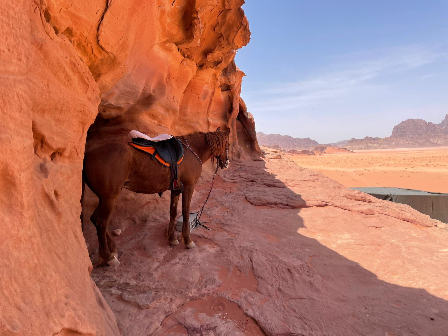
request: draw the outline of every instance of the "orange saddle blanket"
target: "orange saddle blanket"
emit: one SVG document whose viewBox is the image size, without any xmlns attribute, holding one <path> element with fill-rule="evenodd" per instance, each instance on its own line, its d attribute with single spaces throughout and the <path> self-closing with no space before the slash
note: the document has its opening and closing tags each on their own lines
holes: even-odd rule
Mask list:
<svg viewBox="0 0 448 336">
<path fill-rule="evenodd" d="M 154 155 L 154 154 L 156 150 L 154 147 L 151 147 L 141 146 L 131 142 L 129 144 L 135 148 L 142 151 L 152 155 Z M 168 167 L 171 165 L 168 163 L 157 153 L 155 156 L 155 158 L 158 162 L 167 167 Z M 183 160 L 183 156 L 178 160 L 177 164 L 180 164 Z"/>
</svg>

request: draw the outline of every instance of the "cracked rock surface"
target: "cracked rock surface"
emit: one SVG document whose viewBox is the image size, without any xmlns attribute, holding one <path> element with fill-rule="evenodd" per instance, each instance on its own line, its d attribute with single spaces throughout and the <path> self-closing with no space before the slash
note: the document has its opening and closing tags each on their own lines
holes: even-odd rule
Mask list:
<svg viewBox="0 0 448 336">
<path fill-rule="evenodd" d="M 198 247 L 188 251 L 183 244 L 170 248 L 164 235 L 168 220 L 168 197 L 160 198 L 122 193 L 112 225 L 123 230 L 121 236 L 115 238 L 121 254 L 119 267 L 95 268 L 92 276 L 116 316 L 122 335 L 396 335 L 447 335 L 448 293 L 446 283 L 448 268 L 448 233 L 443 224 L 413 210 L 408 206 L 381 201 L 362 193 L 350 190 L 318 173 L 300 167 L 287 159 L 266 159 L 262 161 L 232 161 L 230 169 L 220 172 L 203 218 L 211 232 L 199 227 L 191 233 Z M 208 192 L 209 178 L 204 178 L 197 187 L 193 200 L 193 209 L 199 209 Z M 95 237 L 91 224 L 86 233 L 94 261 L 96 254 Z M 122 205 L 135 203 L 134 208 L 125 210 Z"/>
</svg>

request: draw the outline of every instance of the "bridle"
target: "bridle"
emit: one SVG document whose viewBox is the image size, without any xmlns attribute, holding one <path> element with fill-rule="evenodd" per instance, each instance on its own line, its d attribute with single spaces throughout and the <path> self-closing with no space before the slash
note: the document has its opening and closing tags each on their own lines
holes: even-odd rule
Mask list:
<svg viewBox="0 0 448 336">
<path fill-rule="evenodd" d="M 226 158 L 224 163 L 220 158 L 220 154 L 219 156 L 216 156 L 218 163 L 218 167 L 221 167 L 221 169 L 225 169 L 228 168 L 230 160 L 229 159 L 229 139 L 227 138 L 223 141 L 226 141 L 225 146 L 225 152 Z M 222 165 L 222 167 L 220 163 L 224 164 Z"/>
<path fill-rule="evenodd" d="M 179 141 L 188 149 L 192 152 L 192 153 L 197 159 L 202 166 L 203 163 L 202 161 L 193 149 L 189 146 L 188 141 L 184 138 L 185 139 L 178 138 Z M 229 145 L 227 141 L 226 147 L 226 151 L 225 149 L 226 155 L 226 160 L 224 164 L 222 169 L 224 169 L 228 168 L 229 162 L 230 162 L 228 153 L 229 149 Z M 217 158 L 218 164 L 218 168 L 220 166 L 219 163 L 222 162 L 218 155 Z"/>
<path fill-rule="evenodd" d="M 229 162 L 230 162 L 228 152 L 228 142 L 226 145 L 226 161 L 224 163 L 223 169 L 224 169 L 228 168 Z M 219 158 L 218 156 L 218 160 L 221 162 L 222 162 Z"/>
</svg>

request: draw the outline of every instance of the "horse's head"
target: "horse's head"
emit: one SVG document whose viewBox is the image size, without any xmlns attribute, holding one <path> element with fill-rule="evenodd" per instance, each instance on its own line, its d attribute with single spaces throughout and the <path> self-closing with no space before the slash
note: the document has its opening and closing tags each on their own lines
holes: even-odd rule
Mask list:
<svg viewBox="0 0 448 336">
<path fill-rule="evenodd" d="M 212 153 L 213 157 L 217 159 L 219 167 L 223 169 L 227 168 L 229 163 L 229 139 L 230 129 L 225 131 L 221 131 L 219 127 L 215 132 L 209 133 L 210 135 L 208 141 L 212 149 Z"/>
<path fill-rule="evenodd" d="M 223 147 L 224 150 L 217 156 L 218 161 L 218 165 L 219 165 L 221 169 L 226 169 L 228 166 L 230 161 L 229 156 L 229 139 L 230 129 L 226 130 L 228 131 L 221 132 L 224 134 L 224 143 L 225 143 Z"/>
</svg>

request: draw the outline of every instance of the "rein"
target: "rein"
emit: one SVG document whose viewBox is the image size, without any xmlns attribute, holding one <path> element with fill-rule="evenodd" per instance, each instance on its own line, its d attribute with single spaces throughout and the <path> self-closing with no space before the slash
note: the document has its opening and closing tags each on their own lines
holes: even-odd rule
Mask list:
<svg viewBox="0 0 448 336">
<path fill-rule="evenodd" d="M 190 147 L 186 139 L 183 140 L 179 138 L 177 138 L 184 146 L 190 150 L 197 159 L 201 165 L 203 164 L 201 160 L 194 150 Z"/>
<path fill-rule="evenodd" d="M 189 229 L 192 229 L 198 226 L 201 226 L 210 231 L 211 229 L 206 226 L 202 223 L 201 224 L 200 219 L 203 213 L 205 206 L 207 203 L 209 199 L 214 186 L 215 178 L 219 169 L 220 165 L 219 164 L 219 160 L 218 158 L 215 172 L 213 176 L 211 186 L 207 197 L 203 205 L 200 210 L 196 212 L 196 216 L 194 220 L 194 225 Z M 201 164 L 202 165 L 202 161 L 193 149 L 189 146 L 188 141 L 184 138 L 182 139 L 178 138 L 178 139 L 184 146 L 190 150 Z M 226 148 L 226 157 L 227 159 L 225 163 L 225 167 L 223 168 L 227 168 L 229 162 L 228 155 L 228 148 Z"/>
</svg>

